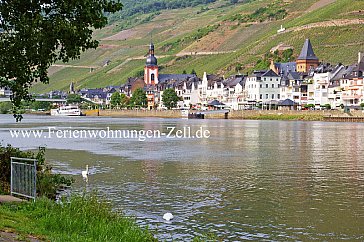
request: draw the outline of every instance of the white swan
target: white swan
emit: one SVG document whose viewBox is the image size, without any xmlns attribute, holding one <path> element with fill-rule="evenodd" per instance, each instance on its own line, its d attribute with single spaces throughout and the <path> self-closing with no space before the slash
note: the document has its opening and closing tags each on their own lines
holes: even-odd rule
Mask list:
<svg viewBox="0 0 364 242">
<path fill-rule="evenodd" d="M 85 180 L 86 178 L 86 182 L 88 180 L 89 170 L 88 165 L 86 165 L 86 170 L 84 171 L 82 171 L 82 176 Z"/>
<path fill-rule="evenodd" d="M 173 219 L 174 216 L 170 213 L 166 213 L 163 215 L 163 219 L 167 220 L 165 221 L 171 221 L 169 220 Z"/>
</svg>

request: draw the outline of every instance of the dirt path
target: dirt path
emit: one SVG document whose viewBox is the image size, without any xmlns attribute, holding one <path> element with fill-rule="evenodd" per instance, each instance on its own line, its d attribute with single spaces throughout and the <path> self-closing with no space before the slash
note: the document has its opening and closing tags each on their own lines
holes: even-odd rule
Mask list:
<svg viewBox="0 0 364 242">
<path fill-rule="evenodd" d="M 299 31 L 307 29 L 322 27 L 333 27 L 338 26 L 357 25 L 364 24 L 364 19 L 335 19 L 337 20 L 333 20 L 320 22 L 304 25 L 305 26 L 295 27 L 293 28 L 286 31 Z"/>
<path fill-rule="evenodd" d="M 308 12 L 310 12 L 316 10 L 332 3 L 336 2 L 336 0 L 321 0 L 317 2 L 312 5 L 307 11 Z"/>
<path fill-rule="evenodd" d="M 56 67 L 66 67 L 64 68 L 68 67 L 73 68 L 77 68 L 92 69 L 96 69 L 100 67 L 98 66 L 86 66 L 70 65 L 59 64 L 55 64 L 51 66 Z"/>
<path fill-rule="evenodd" d="M 29 235 L 27 236 L 23 236 L 16 233 L 10 232 L 0 231 L 0 242 L 16 242 L 21 241 L 36 242 L 45 241 Z"/>
</svg>

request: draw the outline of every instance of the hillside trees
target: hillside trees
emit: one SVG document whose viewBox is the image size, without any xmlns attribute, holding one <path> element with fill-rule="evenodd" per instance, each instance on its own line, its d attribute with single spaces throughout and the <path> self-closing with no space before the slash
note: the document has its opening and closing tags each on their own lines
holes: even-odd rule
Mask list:
<svg viewBox="0 0 364 242">
<path fill-rule="evenodd" d="M 29 89 L 36 80 L 46 84 L 49 82 L 48 73 L 48 68 L 57 61 L 69 62 L 69 60 L 79 58 L 81 52 L 98 46 L 98 42 L 92 39 L 93 29 L 99 29 L 103 27 L 107 24 L 107 17 L 105 17 L 104 12 L 115 12 L 121 10 L 122 6 L 119 0 L 114 1 L 108 0 L 79 0 L 73 1 L 69 0 L 59 1 L 38 0 L 34 1 L 15 0 L 13 1 L 0 1 L 0 27 L 1 31 L 0 38 L 0 87 L 9 87 L 13 93 L 12 102 L 14 106 L 13 112 L 18 121 L 22 118 L 17 112 L 17 107 L 20 107 L 22 100 L 33 100 L 29 93 Z"/>
</svg>

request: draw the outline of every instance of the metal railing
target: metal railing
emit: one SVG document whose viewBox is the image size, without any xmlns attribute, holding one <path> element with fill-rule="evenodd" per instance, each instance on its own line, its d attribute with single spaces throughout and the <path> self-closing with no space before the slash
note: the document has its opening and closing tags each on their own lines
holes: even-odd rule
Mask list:
<svg viewBox="0 0 364 242">
<path fill-rule="evenodd" d="M 15 157 L 11 157 L 11 195 L 16 195 L 36 200 L 36 190 L 37 164 L 37 160 L 35 159 L 19 158 Z"/>
</svg>

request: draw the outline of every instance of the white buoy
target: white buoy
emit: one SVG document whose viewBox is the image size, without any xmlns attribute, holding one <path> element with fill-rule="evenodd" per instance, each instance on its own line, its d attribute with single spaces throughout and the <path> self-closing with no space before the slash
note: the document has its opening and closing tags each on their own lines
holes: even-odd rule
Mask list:
<svg viewBox="0 0 364 242">
<path fill-rule="evenodd" d="M 171 221 L 169 220 L 173 219 L 174 216 L 170 213 L 166 213 L 163 215 L 163 219 L 167 221 Z"/>
</svg>

